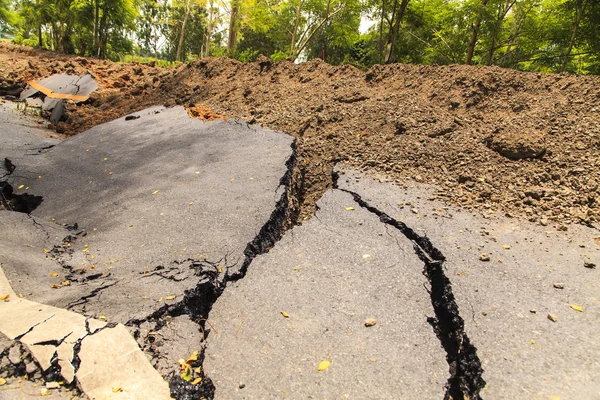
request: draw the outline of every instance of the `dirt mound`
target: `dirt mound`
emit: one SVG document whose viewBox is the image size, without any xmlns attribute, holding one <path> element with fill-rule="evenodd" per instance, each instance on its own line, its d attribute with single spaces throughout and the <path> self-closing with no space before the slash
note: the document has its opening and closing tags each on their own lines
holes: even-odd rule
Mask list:
<svg viewBox="0 0 600 400">
<path fill-rule="evenodd" d="M 434 184 L 439 188 L 436 197 L 467 208 L 490 212 L 500 211 L 525 217 L 532 221 L 593 224 L 597 221 L 600 208 L 597 198 L 600 193 L 600 121 L 597 104 L 600 98 L 600 78 L 519 72 L 496 67 L 391 65 L 374 67 L 366 73 L 350 66 L 332 66 L 317 60 L 298 65 L 288 62 L 272 63 L 262 59 L 255 63 L 241 63 L 227 58 L 208 58 L 174 68 L 161 68 L 151 64 L 115 64 L 108 61 L 24 51 L 0 44 L 0 73 L 15 83 L 59 72 L 82 73 L 88 70 L 97 77 L 100 87 L 87 104 L 69 107 L 70 117 L 66 127 L 67 133 L 75 134 L 90 127 L 156 104 L 200 104 L 217 113 L 259 124 L 297 136 L 301 162 L 300 179 L 303 190 L 301 218 L 311 214 L 316 200 L 330 184 L 333 163 L 342 162 L 401 183 L 407 179 Z"/>
</svg>

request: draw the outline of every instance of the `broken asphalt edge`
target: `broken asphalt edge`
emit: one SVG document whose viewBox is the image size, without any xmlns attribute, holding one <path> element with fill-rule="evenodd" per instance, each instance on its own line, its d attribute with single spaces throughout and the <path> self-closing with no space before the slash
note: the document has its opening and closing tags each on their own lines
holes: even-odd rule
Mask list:
<svg viewBox="0 0 600 400">
<path fill-rule="evenodd" d="M 482 376 L 484 371 L 477 353 L 477 349 L 471 342 L 464 328 L 464 321 L 460 315 L 458 306 L 455 300 L 451 282 L 444 272 L 444 266 L 445 258 L 441 251 L 432 244 L 430 239 L 417 233 L 403 222 L 396 220 L 363 199 L 358 193 L 338 187 L 337 182 L 338 176 L 335 170 L 332 177 L 333 189 L 339 190 L 352 196 L 355 202 L 360 206 L 378 217 L 381 222 L 396 229 L 412 243 L 415 253 L 424 265 L 423 272 L 430 284 L 429 294 L 435 317 L 428 317 L 427 321 L 432 327 L 446 353 L 450 376 L 447 381 L 444 399 L 466 399 L 481 400 L 480 391 L 485 387 L 486 383 Z"/>
<path fill-rule="evenodd" d="M 201 266 L 200 270 L 195 274 L 201 277 L 195 287 L 185 291 L 183 300 L 177 303 L 163 306 L 143 319 L 136 319 L 128 321 L 125 325 L 131 327 L 138 327 L 145 322 L 154 322 L 153 331 L 157 332 L 164 327 L 166 318 L 186 315 L 199 326 L 205 341 L 213 326 L 206 326 L 211 309 L 226 288 L 228 284 L 244 278 L 252 261 L 258 256 L 266 253 L 284 236 L 285 232 L 295 225 L 299 214 L 298 203 L 293 200 L 300 196 L 297 190 L 304 187 L 303 182 L 297 182 L 303 179 L 303 175 L 297 173 L 297 143 L 296 138 L 290 145 L 292 151 L 286 163 L 286 171 L 280 179 L 277 190 L 283 189 L 280 198 L 276 203 L 270 217 L 262 226 L 257 234 L 246 246 L 243 253 L 244 257 L 240 269 L 233 273 L 229 273 L 230 266 L 226 267 L 224 279 L 219 279 L 219 274 L 217 270 L 217 263 L 212 263 L 206 260 L 188 260 L 191 268 Z M 210 378 L 204 374 L 202 369 L 202 383 L 195 385 L 187 382 L 177 375 L 173 375 L 169 383 L 172 396 L 177 399 L 198 398 L 193 396 L 202 396 L 209 399 L 214 398 L 215 388 Z M 204 345 L 193 367 L 202 366 L 205 356 L 206 347 Z M 204 270 L 203 266 L 211 267 Z"/>
<path fill-rule="evenodd" d="M 84 393 L 91 399 L 170 399 L 168 385 L 153 367 L 123 324 L 109 324 L 69 311 L 20 298 L 14 292 L 0 265 L 0 296 L 9 296 L 0 303 L 0 332 L 11 340 L 25 345 L 46 375 L 55 376 L 60 370 L 60 374 L 69 384 L 75 380 Z"/>
</svg>

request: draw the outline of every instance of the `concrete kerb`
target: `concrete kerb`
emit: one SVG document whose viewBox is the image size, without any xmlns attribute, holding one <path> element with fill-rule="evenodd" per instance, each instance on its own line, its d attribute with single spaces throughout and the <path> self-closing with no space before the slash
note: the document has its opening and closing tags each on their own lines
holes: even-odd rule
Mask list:
<svg viewBox="0 0 600 400">
<path fill-rule="evenodd" d="M 0 265 L 0 297 L 8 296 L 0 304 L 0 332 L 10 339 L 24 344 L 41 367 L 46 370 L 54 366 L 59 368 L 62 376 L 69 383 L 76 379 L 83 392 L 91 399 L 171 399 L 168 385 L 153 367 L 133 338 L 122 324 L 108 324 L 102 321 L 89 319 L 79 314 L 20 298 L 13 290 Z"/>
</svg>

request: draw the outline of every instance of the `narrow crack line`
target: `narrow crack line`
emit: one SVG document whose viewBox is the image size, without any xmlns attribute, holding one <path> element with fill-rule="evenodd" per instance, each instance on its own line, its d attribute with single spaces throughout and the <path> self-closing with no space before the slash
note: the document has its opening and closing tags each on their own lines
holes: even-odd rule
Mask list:
<svg viewBox="0 0 600 400">
<path fill-rule="evenodd" d="M 73 354 L 71 362 L 74 372 L 76 375 L 81 365 L 81 358 L 78 356 L 81 350 L 82 344 L 85 339 L 94 335 L 105 329 L 111 329 L 117 326 L 117 323 L 107 323 L 106 325 L 99 328 L 92 332 L 90 331 L 89 326 L 89 319 L 86 319 L 85 321 L 87 333 L 80 338 L 74 343 L 73 348 Z"/>
<path fill-rule="evenodd" d="M 393 218 L 365 201 L 358 193 L 337 187 L 334 180 L 334 189 L 350 194 L 358 205 L 375 215 L 385 224 L 395 228 L 411 241 L 416 254 L 424 264 L 423 274 L 427 277 L 430 284 L 429 293 L 435 316 L 427 318 L 428 323 L 432 326 L 446 353 L 446 359 L 449 365 L 450 376 L 446 384 L 445 400 L 466 398 L 474 400 L 480 400 L 480 391 L 485 387 L 486 383 L 482 376 L 483 371 L 476 347 L 472 344 L 464 329 L 464 321 L 459 313 L 459 309 L 452 291 L 452 285 L 444 270 L 445 258 L 441 251 L 434 246 L 428 237 L 418 234 L 404 223 Z"/>
<path fill-rule="evenodd" d="M 38 222 L 37 222 L 35 218 L 28 213 L 26 214 L 25 214 L 31 221 L 34 227 L 40 230 L 45 234 L 47 241 L 51 242 L 50 234 L 49 233 L 45 227 Z"/>
<path fill-rule="evenodd" d="M 67 309 L 70 310 L 74 307 L 80 305 L 87 304 L 91 298 L 95 297 L 99 295 L 101 291 L 106 289 L 117 284 L 119 282 L 117 281 L 111 283 L 94 289 L 90 294 L 80 297 L 80 299 L 72 302 L 67 305 Z"/>
<path fill-rule="evenodd" d="M 74 332 L 70 332 L 62 338 L 60 339 L 54 339 L 35 343 L 32 345 L 49 346 L 53 346 L 58 347 L 65 341 L 67 337 L 71 335 Z"/>
<path fill-rule="evenodd" d="M 31 332 L 38 326 L 46 322 L 55 316 L 55 314 L 52 314 L 52 315 L 42 321 L 37 323 L 32 326 L 25 332 L 19 335 L 14 338 L 14 341 L 19 341 L 26 335 Z"/>
</svg>

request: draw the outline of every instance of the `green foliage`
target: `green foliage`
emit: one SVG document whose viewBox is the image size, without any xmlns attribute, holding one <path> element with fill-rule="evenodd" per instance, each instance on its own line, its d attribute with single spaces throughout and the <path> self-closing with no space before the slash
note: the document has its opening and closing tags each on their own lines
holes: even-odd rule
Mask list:
<svg viewBox="0 0 600 400">
<path fill-rule="evenodd" d="M 289 59 L 290 57 L 288 53 L 282 51 L 276 50 L 270 57 L 271 60 L 275 62 L 283 61 Z"/>
<path fill-rule="evenodd" d="M 68 53 L 130 61 L 132 53 L 140 60 L 160 59 L 170 66 L 176 58 L 186 61 L 209 55 L 234 57 L 243 62 L 254 61 L 259 54 L 269 55 L 275 61 L 287 59 L 309 60 L 324 55 L 327 62 L 334 64 L 350 64 L 363 69 L 384 61 L 387 43 L 393 42 L 391 60 L 405 63 L 432 64 L 465 63 L 472 49 L 471 63 L 475 65 L 494 65 L 528 71 L 600 74 L 600 0 L 410 0 L 400 20 L 396 13 L 403 0 L 0 0 L 0 33 L 14 35 L 13 42 L 34 47 L 39 46 Z M 367 33 L 359 33 L 360 20 L 367 17 L 375 24 Z M 229 35 L 229 26 L 235 31 Z"/>
</svg>

